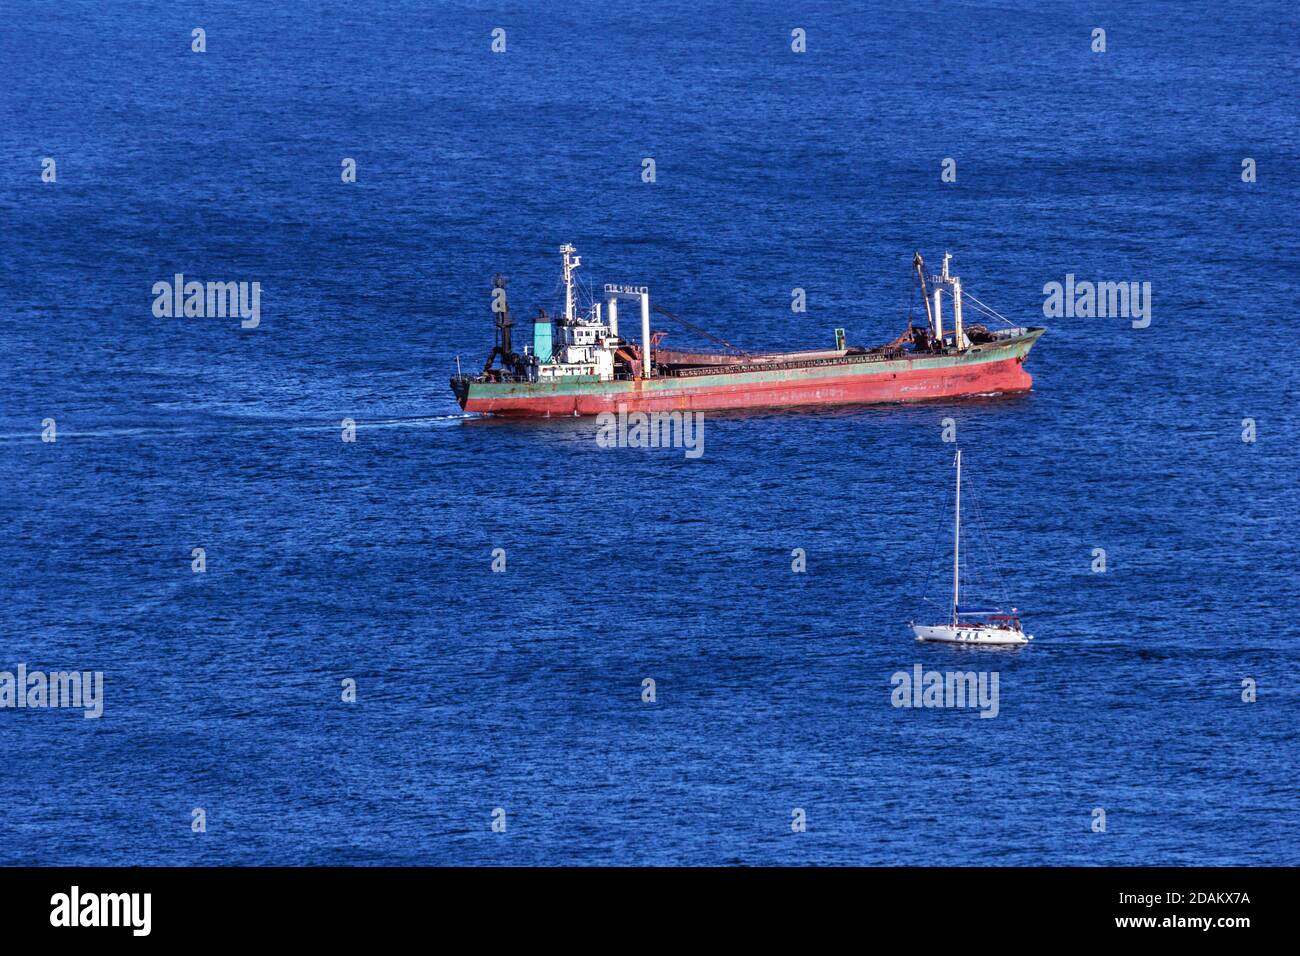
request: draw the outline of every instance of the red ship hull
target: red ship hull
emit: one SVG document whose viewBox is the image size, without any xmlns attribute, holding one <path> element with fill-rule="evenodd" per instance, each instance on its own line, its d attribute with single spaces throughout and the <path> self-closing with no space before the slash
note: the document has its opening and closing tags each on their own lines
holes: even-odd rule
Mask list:
<svg viewBox="0 0 1300 956">
<path fill-rule="evenodd" d="M 474 383 L 457 396 L 466 411 L 521 417 L 588 415 L 620 411 L 705 411 L 781 407 L 912 402 L 1029 391 L 1033 379 L 1022 367 L 1027 351 L 1041 333 L 1041 329 L 1015 341 L 944 357 L 902 358 L 882 362 L 824 361 L 797 364 L 801 367 L 745 370 L 709 369 L 690 374 L 610 382 Z"/>
</svg>

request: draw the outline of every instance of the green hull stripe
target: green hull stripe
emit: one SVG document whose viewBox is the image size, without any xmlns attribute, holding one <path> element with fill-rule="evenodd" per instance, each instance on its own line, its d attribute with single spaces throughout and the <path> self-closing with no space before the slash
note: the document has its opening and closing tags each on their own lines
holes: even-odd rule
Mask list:
<svg viewBox="0 0 1300 956">
<path fill-rule="evenodd" d="M 866 362 L 727 374 L 655 378 L 647 380 L 578 381 L 495 383 L 477 382 L 470 384 L 469 397 L 476 398 L 528 395 L 601 395 L 670 393 L 674 391 L 803 380 L 838 378 L 848 375 L 872 375 L 896 373 L 902 371 L 923 371 L 1003 361 L 1025 355 L 1043 332 L 1037 331 L 1005 344 L 969 352 L 960 356 L 943 356 L 875 362 Z"/>
</svg>

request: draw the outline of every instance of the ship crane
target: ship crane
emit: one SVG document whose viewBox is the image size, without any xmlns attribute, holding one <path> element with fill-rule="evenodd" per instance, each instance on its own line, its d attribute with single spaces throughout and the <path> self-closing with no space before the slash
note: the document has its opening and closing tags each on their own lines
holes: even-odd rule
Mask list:
<svg viewBox="0 0 1300 956">
<path fill-rule="evenodd" d="M 919 281 L 921 297 L 925 305 L 927 321 L 930 336 L 932 340 L 937 338 L 935 323 L 924 270 L 924 261 L 919 251 L 914 254 L 913 265 Z"/>
<path fill-rule="evenodd" d="M 498 272 L 493 281 L 492 307 L 495 317 L 496 341 L 484 367 L 485 374 L 491 369 L 496 358 L 500 356 L 503 369 L 517 369 L 522 363 L 522 357 L 514 353 L 512 347 L 512 331 L 513 323 L 510 317 L 506 293 L 506 277 Z"/>
</svg>

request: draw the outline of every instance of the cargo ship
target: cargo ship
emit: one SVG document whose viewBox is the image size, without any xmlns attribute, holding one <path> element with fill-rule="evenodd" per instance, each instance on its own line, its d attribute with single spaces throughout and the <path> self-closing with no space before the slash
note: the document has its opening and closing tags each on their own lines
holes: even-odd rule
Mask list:
<svg viewBox="0 0 1300 956">
<path fill-rule="evenodd" d="M 456 373 L 450 386 L 464 411 L 519 417 L 593 415 L 605 412 L 700 411 L 907 402 L 1026 392 L 1033 380 L 1022 366 L 1044 328 L 1016 326 L 962 289 L 960 279 L 949 271 L 950 256 L 945 253 L 941 272 L 927 277 L 920 253 L 913 258 L 914 280 L 924 304 L 925 325 L 908 318 L 907 327 L 894 341 L 873 348 L 848 346 L 843 329 L 835 329 L 835 348 L 757 353 L 738 348 L 657 307 L 654 311 L 719 343 L 716 349 L 701 352 L 664 348 L 665 330 L 651 330 L 650 292 L 646 286 L 605 284 L 603 299 L 579 306 L 576 273 L 581 261 L 572 245 L 561 246 L 564 312 L 553 316 L 540 309 L 532 325 L 532 339 L 516 351 L 504 276 L 494 277 L 492 296 L 496 341 L 480 374 Z M 639 341 L 622 336 L 618 304 L 630 299 L 639 304 Z M 963 323 L 963 303 L 1006 327 Z M 951 308 L 951 329 L 944 327 L 945 298 Z"/>
</svg>

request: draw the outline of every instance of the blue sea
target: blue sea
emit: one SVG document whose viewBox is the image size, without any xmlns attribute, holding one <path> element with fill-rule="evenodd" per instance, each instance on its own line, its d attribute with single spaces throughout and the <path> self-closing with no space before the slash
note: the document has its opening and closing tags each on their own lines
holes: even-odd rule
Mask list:
<svg viewBox="0 0 1300 956">
<path fill-rule="evenodd" d="M 0 709 L 0 864 L 712 864 L 1095 865 L 1300 864 L 1297 477 L 1297 29 L 1293 4 L 959 2 L 922 4 L 576 3 L 68 3 L 0 7 L 0 518 L 1 670 L 103 672 L 103 717 L 57 708 Z M 502 271 L 521 331 L 538 307 L 557 309 L 560 244 L 576 245 L 585 281 L 648 284 L 654 303 L 744 348 L 831 347 L 838 326 L 858 345 L 888 342 L 914 317 L 911 257 L 949 254 L 966 290 L 1017 323 L 1049 328 L 1028 359 L 1032 393 L 955 403 L 709 415 L 698 460 L 678 449 L 600 448 L 592 419 L 511 422 L 463 416 L 447 384 L 456 367 L 480 368 L 492 344 L 491 277 Z M 953 451 L 963 449 L 964 494 L 983 514 L 988 555 L 1035 641 L 1017 652 L 916 645 L 907 622 L 944 613 Z M 999 675 L 998 717 L 970 708 L 895 708 L 892 675 L 918 666 Z M 153 285 L 186 279 L 260 282 L 260 319 L 155 317 Z M 1075 280 L 1151 283 L 1150 319 L 1043 316 L 1045 284 Z M 710 344 L 665 322 L 671 346 Z"/>
</svg>

